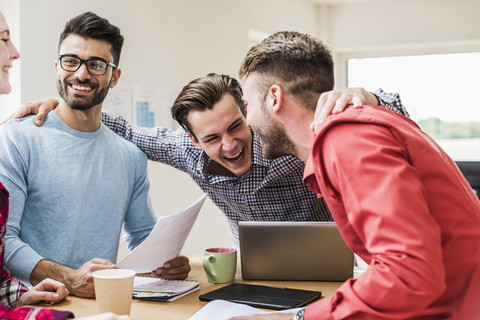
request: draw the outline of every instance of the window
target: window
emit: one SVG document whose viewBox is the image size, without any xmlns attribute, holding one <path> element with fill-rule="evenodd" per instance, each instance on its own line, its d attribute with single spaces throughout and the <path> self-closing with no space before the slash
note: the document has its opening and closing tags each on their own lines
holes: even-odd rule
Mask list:
<svg viewBox="0 0 480 320">
<path fill-rule="evenodd" d="M 417 122 L 422 129 L 435 139 L 454 160 L 480 161 L 480 155 L 480 52 L 468 53 L 423 55 L 371 58 L 352 58 L 347 60 L 347 79 L 348 87 L 362 87 L 371 91 L 381 87 L 388 92 L 399 92 L 403 102 L 409 112 L 412 119 Z"/>
</svg>

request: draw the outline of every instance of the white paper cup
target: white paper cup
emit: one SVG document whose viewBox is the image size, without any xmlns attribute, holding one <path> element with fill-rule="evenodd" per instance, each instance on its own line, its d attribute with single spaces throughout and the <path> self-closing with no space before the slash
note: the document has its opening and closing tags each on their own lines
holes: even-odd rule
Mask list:
<svg viewBox="0 0 480 320">
<path fill-rule="evenodd" d="M 110 312 L 120 315 L 129 315 L 130 313 L 133 290 L 134 277 L 136 273 L 134 271 L 125 269 L 106 269 L 93 272 L 95 292 L 98 310 L 99 313 Z"/>
</svg>

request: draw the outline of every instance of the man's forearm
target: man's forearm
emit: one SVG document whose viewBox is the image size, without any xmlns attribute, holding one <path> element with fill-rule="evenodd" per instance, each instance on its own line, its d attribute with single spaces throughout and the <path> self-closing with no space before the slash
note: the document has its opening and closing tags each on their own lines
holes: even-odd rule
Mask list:
<svg viewBox="0 0 480 320">
<path fill-rule="evenodd" d="M 74 269 L 67 267 L 45 259 L 40 260 L 32 271 L 30 277 L 30 282 L 34 285 L 36 285 L 46 278 L 50 278 L 66 284 L 68 289 L 70 290 L 68 282 L 69 282 L 70 275 L 74 270 Z"/>
<path fill-rule="evenodd" d="M 94 298 L 95 296 L 93 278 L 92 273 L 98 270 L 115 268 L 110 260 L 95 258 L 80 266 L 82 267 L 76 269 L 61 265 L 45 259 L 40 260 L 31 273 L 30 280 L 32 284 L 36 285 L 44 279 L 49 278 L 56 280 L 65 284 L 70 293 L 71 294 L 80 297 Z"/>
</svg>

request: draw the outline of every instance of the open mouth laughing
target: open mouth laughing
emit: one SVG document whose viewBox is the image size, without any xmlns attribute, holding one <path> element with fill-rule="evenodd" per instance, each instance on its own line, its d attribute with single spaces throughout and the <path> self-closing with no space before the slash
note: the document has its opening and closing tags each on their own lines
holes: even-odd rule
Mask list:
<svg viewBox="0 0 480 320">
<path fill-rule="evenodd" d="M 243 160 L 245 152 L 245 145 L 237 154 L 227 157 L 228 156 L 224 156 L 224 159 L 230 162 L 238 162 L 242 160 Z"/>
</svg>

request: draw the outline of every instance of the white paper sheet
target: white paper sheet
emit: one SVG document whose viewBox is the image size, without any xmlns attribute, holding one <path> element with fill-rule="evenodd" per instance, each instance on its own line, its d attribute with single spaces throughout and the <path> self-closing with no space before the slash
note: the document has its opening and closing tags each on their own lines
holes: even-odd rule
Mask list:
<svg viewBox="0 0 480 320">
<path fill-rule="evenodd" d="M 255 314 L 266 314 L 271 312 L 266 311 L 243 304 L 235 303 L 223 300 L 215 300 L 210 302 L 192 316 L 187 320 L 226 320 L 232 317 L 237 316 L 247 316 Z M 296 309 L 291 309 L 279 311 L 275 311 L 273 312 L 290 313 L 297 313 L 301 308 L 294 308 Z"/>
<path fill-rule="evenodd" d="M 192 206 L 174 215 L 160 217 L 155 226 L 147 238 L 138 246 L 124 258 L 116 264 L 116 268 L 122 268 L 134 270 L 138 273 L 143 273 L 150 272 L 155 269 L 162 266 L 166 262 L 178 256 L 183 246 L 205 200 L 207 194 L 203 194 Z"/>
</svg>

